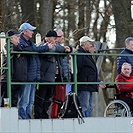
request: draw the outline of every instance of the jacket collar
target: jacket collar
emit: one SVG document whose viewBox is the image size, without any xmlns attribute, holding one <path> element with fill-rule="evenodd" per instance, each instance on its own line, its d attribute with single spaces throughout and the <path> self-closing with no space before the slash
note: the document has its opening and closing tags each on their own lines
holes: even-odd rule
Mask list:
<svg viewBox="0 0 133 133">
<path fill-rule="evenodd" d="M 80 45 L 78 48 L 78 52 L 89 53 L 89 52 L 84 50 Z"/>
<path fill-rule="evenodd" d="M 126 51 L 131 54 L 133 54 L 133 51 L 126 48 L 125 47 L 125 51 Z"/>
<path fill-rule="evenodd" d="M 32 41 L 30 40 L 26 40 L 21 34 L 20 39 L 20 43 L 26 45 L 27 46 L 28 45 L 32 45 Z"/>
</svg>

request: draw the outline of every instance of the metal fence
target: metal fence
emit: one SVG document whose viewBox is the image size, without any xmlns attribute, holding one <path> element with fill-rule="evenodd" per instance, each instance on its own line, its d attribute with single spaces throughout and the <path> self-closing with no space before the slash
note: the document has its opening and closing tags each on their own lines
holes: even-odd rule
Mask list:
<svg viewBox="0 0 133 133">
<path fill-rule="evenodd" d="M 88 53 L 70 53 L 65 55 L 71 55 L 73 60 L 72 60 L 71 64 L 72 62 L 73 70 L 73 82 L 12 82 L 11 79 L 11 72 L 10 63 L 11 65 L 10 58 L 10 54 L 16 54 L 14 53 L 18 54 L 16 53 L 23 54 L 55 54 L 55 55 L 59 53 L 45 52 L 46 53 L 31 52 L 23 52 L 11 51 L 10 48 L 10 39 L 9 37 L 1 36 L 0 37 L 1 38 L 5 38 L 7 41 L 7 67 L 2 67 L 1 65 L 0 69 L 6 69 L 7 71 L 7 86 L 8 92 L 7 90 L 8 94 L 7 92 L 8 97 L 10 100 L 9 104 L 11 108 L 11 86 L 12 84 L 16 85 L 25 84 L 37 84 L 35 85 L 42 84 L 72 84 L 74 88 L 74 90 L 77 94 L 77 85 L 80 84 L 127 84 L 124 82 L 77 82 L 77 69 L 76 65 L 77 55 L 91 55 Z M 97 56 L 133 56 L 132 54 L 115 54 L 99 53 L 95 53 L 92 55 Z M 64 55 L 64 53 L 60 53 L 60 55 Z M 129 84 L 133 84 L 133 82 L 129 82 L 131 83 L 127 83 Z M 95 101 L 97 101 L 96 103 L 98 104 L 98 99 Z"/>
</svg>

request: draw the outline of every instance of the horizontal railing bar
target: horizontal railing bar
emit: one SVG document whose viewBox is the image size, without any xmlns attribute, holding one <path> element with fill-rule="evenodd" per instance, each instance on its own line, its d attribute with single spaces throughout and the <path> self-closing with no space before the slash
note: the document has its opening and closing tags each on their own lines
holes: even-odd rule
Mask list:
<svg viewBox="0 0 133 133">
<path fill-rule="evenodd" d="M 126 48 L 110 48 L 108 49 L 99 49 L 98 52 L 111 51 L 115 51 L 124 50 Z"/>
<path fill-rule="evenodd" d="M 0 34 L 0 38 L 4 38 L 7 39 L 5 38 L 9 39 L 11 37 L 5 36 L 1 36 Z"/>
<path fill-rule="evenodd" d="M 71 55 L 89 55 L 102 56 L 133 56 L 133 54 L 114 54 L 100 53 L 92 53 L 94 54 L 90 53 L 75 53 L 77 52 L 69 53 L 64 53 L 50 52 L 23 52 L 25 51 L 22 52 L 18 51 L 20 52 L 16 51 L 11 51 L 11 53 L 20 54 L 40 54 L 53 55 L 59 55 L 57 54 L 64 55 L 68 54 Z"/>
<path fill-rule="evenodd" d="M 0 69 L 8 69 L 8 67 L 0 67 Z"/>
<path fill-rule="evenodd" d="M 73 82 L 12 82 L 10 83 L 15 85 L 24 84 L 40 84 L 42 85 L 45 84 L 43 85 L 47 84 L 51 85 L 60 84 L 76 84 Z M 133 84 L 133 82 L 77 82 L 77 84 Z"/>
<path fill-rule="evenodd" d="M 25 84 L 38 84 L 43 85 L 47 84 L 51 85 L 60 84 L 76 84 L 73 82 L 12 82 L 10 83 L 14 85 Z"/>
</svg>

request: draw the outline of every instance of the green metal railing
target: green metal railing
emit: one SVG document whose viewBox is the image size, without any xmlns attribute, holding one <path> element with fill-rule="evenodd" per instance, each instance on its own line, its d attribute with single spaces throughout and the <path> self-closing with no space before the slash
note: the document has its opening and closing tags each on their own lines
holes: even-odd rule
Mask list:
<svg viewBox="0 0 133 133">
<path fill-rule="evenodd" d="M 10 38 L 8 37 L 4 37 L 7 39 L 7 45 L 8 43 L 7 48 L 7 67 L 0 67 L 0 69 L 6 69 L 7 71 L 7 90 L 8 88 L 7 93 L 8 97 L 10 100 L 9 105 L 11 108 L 11 86 L 12 84 L 16 85 L 25 84 L 37 84 L 35 85 L 42 84 L 68 84 L 68 83 L 73 85 L 74 86 L 74 90 L 76 94 L 77 92 L 77 85 L 80 84 L 127 84 L 124 82 L 77 82 L 77 71 L 76 60 L 77 60 L 76 56 L 79 55 L 87 55 L 104 56 L 133 56 L 132 54 L 113 54 L 97 53 L 92 54 L 86 53 L 70 53 L 66 55 L 72 55 L 73 59 L 73 82 L 12 82 L 11 79 L 11 70 L 10 63 L 11 65 L 10 58 L 10 54 L 18 53 L 19 54 L 56 54 L 54 55 L 59 54 L 59 53 L 46 52 L 42 53 L 34 52 L 26 52 L 10 51 Z M 127 83 L 129 84 L 133 84 L 133 82 L 129 82 L 131 83 Z M 60 53 L 61 54 L 59 55 L 64 55 L 64 53 Z M 1 37 L 0 35 L 0 38 L 5 38 L 3 37 Z"/>
<path fill-rule="evenodd" d="M 0 40 L 1 38 L 5 38 L 7 41 L 7 66 L 5 67 L 0 67 L 0 69 L 4 69 L 7 70 L 7 90 L 8 88 L 7 94 L 8 98 L 11 99 L 11 72 L 10 63 L 11 65 L 10 60 L 10 37 L 6 37 L 0 36 Z M 11 108 L 11 101 L 10 99 L 9 101 L 9 105 Z M 1 43 L 1 45 L 2 45 L 2 44 Z M 2 56 L 2 55 L 1 54 L 1 56 Z"/>
</svg>

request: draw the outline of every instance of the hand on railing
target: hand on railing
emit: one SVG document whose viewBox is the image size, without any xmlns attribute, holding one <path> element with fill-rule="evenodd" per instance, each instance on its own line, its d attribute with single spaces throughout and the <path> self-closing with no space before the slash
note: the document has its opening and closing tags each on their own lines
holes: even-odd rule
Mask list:
<svg viewBox="0 0 133 133">
<path fill-rule="evenodd" d="M 99 88 L 106 88 L 106 85 L 104 84 L 99 84 Z M 102 80 L 101 82 L 103 82 Z"/>
</svg>

